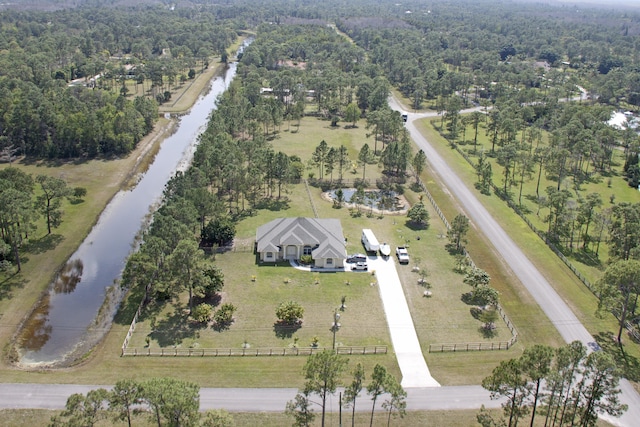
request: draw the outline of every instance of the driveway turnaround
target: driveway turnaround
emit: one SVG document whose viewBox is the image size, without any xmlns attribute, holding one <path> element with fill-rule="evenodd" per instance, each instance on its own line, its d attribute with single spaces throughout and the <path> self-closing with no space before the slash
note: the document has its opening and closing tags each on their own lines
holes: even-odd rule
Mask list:
<svg viewBox="0 0 640 427">
<path fill-rule="evenodd" d="M 368 257 L 369 270 L 375 272 L 379 290 L 389 329 L 394 350 L 402 375 L 401 384 L 403 388 L 422 387 L 440 387 L 439 383 L 431 376 L 422 352 L 401 283 L 396 269 L 394 259 L 390 257 L 386 259 L 379 257 Z"/>
</svg>

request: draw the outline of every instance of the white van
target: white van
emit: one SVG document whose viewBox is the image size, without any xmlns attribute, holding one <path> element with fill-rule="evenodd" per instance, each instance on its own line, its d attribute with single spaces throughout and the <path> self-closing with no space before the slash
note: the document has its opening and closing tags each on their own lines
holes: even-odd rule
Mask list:
<svg viewBox="0 0 640 427">
<path fill-rule="evenodd" d="M 378 252 L 380 245 L 377 239 L 373 233 L 371 229 L 362 229 L 362 236 L 361 240 L 367 252 Z"/>
</svg>

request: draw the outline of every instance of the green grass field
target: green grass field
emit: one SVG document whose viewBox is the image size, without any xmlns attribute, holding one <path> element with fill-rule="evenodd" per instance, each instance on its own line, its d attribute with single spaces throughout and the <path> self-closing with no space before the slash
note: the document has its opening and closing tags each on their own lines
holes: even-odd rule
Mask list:
<svg viewBox="0 0 640 427">
<path fill-rule="evenodd" d="M 590 332 L 597 338 L 601 346 L 611 351 L 625 371 L 627 378 L 633 381 L 637 389 L 637 382 L 640 378 L 640 371 L 637 366 L 640 355 L 640 347 L 629 339 L 625 340 L 622 349 L 613 342 L 611 334 L 617 331 L 617 322 L 612 315 L 599 318 L 594 314 L 597 308 L 597 298 L 575 276 L 545 244 L 542 240 L 533 233 L 522 219 L 495 195 L 485 196 L 473 190 L 492 215 L 506 230 L 510 230 L 510 235 L 526 253 Z M 438 151 L 466 182 L 472 183 L 476 181 L 475 173 L 466 160 L 450 147 L 449 143 L 434 129 L 431 120 L 423 120 L 418 125 L 419 129 L 434 145 Z M 522 302 L 531 298 L 522 287 L 517 286 L 510 290 L 498 288 L 502 293 L 503 304 L 518 328 L 531 322 L 536 322 L 541 329 L 546 326 L 553 329 L 544 315 L 535 310 L 531 313 L 521 310 L 520 303 L 511 304 L 505 297 L 505 291 L 518 293 Z M 485 251 L 476 249 L 472 240 L 468 246 L 474 259 Z M 544 342 L 539 334 L 534 342 Z M 616 187 L 622 191 L 627 192 L 626 188 Z"/>
<path fill-rule="evenodd" d="M 307 346 L 316 335 L 320 346 L 329 346 L 332 338 L 330 328 L 333 310 L 339 305 L 340 297 L 346 294 L 348 309 L 344 314 L 337 341 L 345 346 L 381 343 L 389 344 L 388 333 L 377 290 L 369 285 L 372 278 L 368 275 L 350 273 L 314 274 L 297 271 L 288 266 L 270 267 L 256 265 L 255 255 L 243 251 L 252 248 L 256 228 L 272 219 L 284 216 L 312 216 L 311 202 L 315 205 L 320 217 L 341 219 L 349 253 L 363 252 L 360 238 L 361 228 L 372 228 L 378 239 L 393 245 L 409 244 L 413 263 L 398 269 L 421 343 L 433 374 L 443 384 L 477 384 L 501 360 L 517 356 L 522 350 L 520 343 L 509 351 L 460 354 L 427 354 L 429 344 L 446 343 L 507 341 L 512 336 L 504 324 L 499 321 L 495 336 L 488 338 L 482 334 L 480 322 L 471 316 L 470 307 L 461 301 L 461 295 L 471 289 L 462 282 L 462 276 L 454 272 L 454 258 L 445 250 L 446 228 L 430 206 L 431 224 L 427 230 L 415 230 L 407 225 L 405 216 L 370 216 L 352 217 L 347 208 L 335 209 L 331 203 L 322 199 L 320 189 L 311 186 L 311 201 L 302 184 L 288 186 L 285 201 L 244 219 L 237 225 L 237 240 L 242 242 L 241 251 L 217 255 L 215 262 L 225 271 L 225 288 L 221 299 L 239 307 L 234 324 L 227 331 L 217 332 L 210 328 L 182 328 L 183 337 L 176 330 L 176 323 L 184 326 L 186 299 L 184 295 L 173 305 L 167 305 L 155 320 L 156 332 L 152 332 L 150 320 L 148 316 L 137 326 L 132 345 L 140 348 L 145 346 L 145 337 L 149 335 L 152 347 L 159 346 L 238 348 L 246 342 L 253 347 L 292 346 L 297 336 L 297 346 Z M 276 150 L 293 151 L 305 161 L 320 140 L 325 139 L 331 147 L 344 143 L 351 152 L 357 152 L 368 139 L 361 128 L 330 128 L 328 122 L 314 118 L 305 118 L 298 132 L 280 132 L 272 142 Z M 541 316 L 539 308 L 531 301 L 520 301 L 518 293 L 508 292 L 513 286 L 511 276 L 497 267 L 500 263 L 481 253 L 474 259 L 493 276 L 493 285 L 505 294 L 503 305 L 516 307 L 515 313 Z M 277 303 L 290 298 L 300 302 L 306 309 L 303 327 L 286 339 L 278 338 L 273 328 Z M 520 342 L 542 342 L 559 345 L 560 341 L 549 325 L 544 325 L 541 330 L 523 325 Z M 433 296 L 425 299 L 416 273 L 410 270 L 414 265 L 427 270 Z M 380 176 L 381 172 L 374 164 L 367 167 L 367 178 Z M 408 189 L 404 195 L 413 203 L 417 202 L 420 195 Z M 163 333 L 157 324 L 174 325 Z M 437 187 L 426 175 L 429 187 Z M 353 284 L 345 287 L 347 279 Z M 457 213 L 453 208 L 450 217 Z"/>
</svg>

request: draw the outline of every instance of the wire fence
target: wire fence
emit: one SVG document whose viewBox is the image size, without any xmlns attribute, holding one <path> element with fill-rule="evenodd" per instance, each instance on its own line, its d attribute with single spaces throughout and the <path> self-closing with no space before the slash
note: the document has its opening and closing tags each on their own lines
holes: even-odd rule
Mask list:
<svg viewBox="0 0 640 427">
<path fill-rule="evenodd" d="M 307 356 L 327 350 L 335 351 L 336 354 L 347 355 L 369 355 L 388 354 L 388 346 L 339 346 L 334 349 L 325 347 L 280 347 L 272 348 L 152 348 L 148 347 L 142 348 L 131 347 L 129 348 L 123 347 L 122 352 L 122 356 L 169 357 L 245 357 L 278 356 Z"/>
<path fill-rule="evenodd" d="M 584 285 L 599 299 L 599 296 L 596 289 L 590 281 L 579 271 L 554 243 L 549 240 L 547 234 L 540 230 L 527 218 L 518 205 L 508 198 L 504 196 L 503 191 L 492 182 L 491 186 L 496 194 L 521 218 L 522 218 L 532 231 L 542 239 L 545 243 Z M 625 320 L 625 328 L 630 336 L 638 342 L 640 342 L 640 333 L 636 327 L 631 323 Z M 453 144 L 456 151 L 476 170 L 476 166 L 468 154 L 461 150 L 457 144 Z M 615 309 L 610 312 L 619 320 L 620 318 Z"/>
<path fill-rule="evenodd" d="M 515 327 L 508 317 L 501 306 L 497 303 L 496 309 L 510 331 L 512 336 L 510 340 L 505 342 L 471 343 L 435 344 L 429 344 L 429 352 L 466 351 L 504 350 L 508 349 L 517 341 L 518 333 Z M 436 212 L 445 225 L 448 231 L 451 227 L 445 216 L 424 184 L 420 183 L 421 188 L 426 195 Z M 477 268 L 469 253 L 464 248 L 464 254 L 468 263 L 473 268 Z"/>
</svg>

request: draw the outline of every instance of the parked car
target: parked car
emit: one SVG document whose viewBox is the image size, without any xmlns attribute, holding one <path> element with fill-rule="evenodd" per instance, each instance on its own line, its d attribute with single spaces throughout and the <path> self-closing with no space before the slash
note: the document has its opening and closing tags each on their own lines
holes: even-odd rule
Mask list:
<svg viewBox="0 0 640 427">
<path fill-rule="evenodd" d="M 396 255 L 400 264 L 408 264 L 410 258 L 406 247 L 402 246 L 396 248 Z"/>
<path fill-rule="evenodd" d="M 348 263 L 366 262 L 368 260 L 367 259 L 366 255 L 362 254 L 355 254 L 350 256 L 349 256 L 346 261 Z"/>
<path fill-rule="evenodd" d="M 357 262 L 352 266 L 352 270 L 357 271 L 366 271 L 368 270 L 368 266 L 366 262 Z"/>
</svg>

